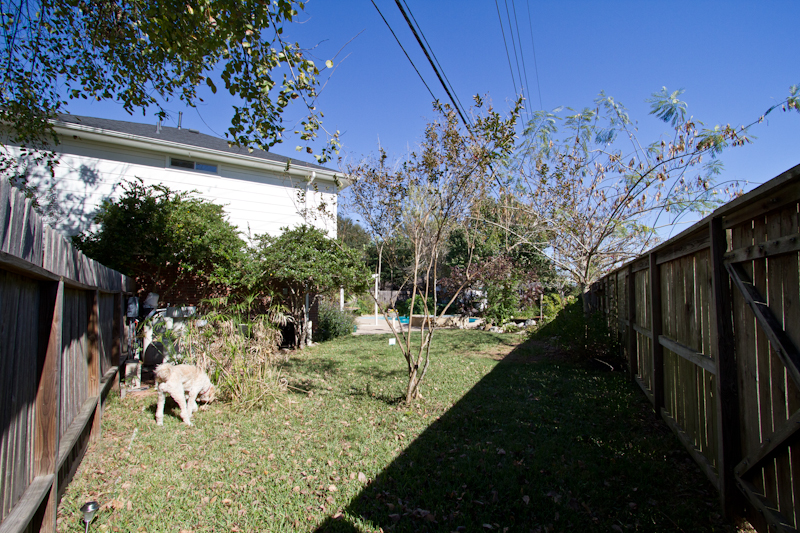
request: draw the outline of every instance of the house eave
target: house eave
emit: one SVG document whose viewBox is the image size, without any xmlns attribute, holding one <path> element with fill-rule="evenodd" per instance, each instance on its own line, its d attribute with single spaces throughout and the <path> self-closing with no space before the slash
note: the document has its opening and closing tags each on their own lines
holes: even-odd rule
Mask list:
<svg viewBox="0 0 800 533">
<path fill-rule="evenodd" d="M 291 159 L 287 162 L 272 161 L 243 154 L 233 154 L 222 151 L 159 139 L 155 139 L 131 134 L 54 120 L 53 125 L 59 135 L 79 138 L 92 141 L 158 152 L 167 155 L 174 155 L 190 158 L 207 159 L 233 165 L 248 167 L 283 175 L 295 176 L 306 181 L 314 179 L 333 183 L 340 189 L 347 188 L 353 181 L 343 174 L 325 169 L 305 166 L 302 162 L 294 163 Z"/>
</svg>

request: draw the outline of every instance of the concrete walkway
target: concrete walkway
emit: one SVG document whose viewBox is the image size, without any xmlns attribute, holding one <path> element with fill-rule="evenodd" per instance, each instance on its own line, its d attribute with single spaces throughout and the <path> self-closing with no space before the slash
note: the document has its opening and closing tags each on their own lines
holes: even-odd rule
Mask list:
<svg viewBox="0 0 800 533">
<path fill-rule="evenodd" d="M 370 316 L 368 317 L 356 317 L 357 330 L 353 335 L 387 334 L 391 334 L 392 331 L 383 316 L 379 316 L 376 326 L 374 316 Z M 407 323 L 402 325 L 403 331 L 408 331 L 409 327 Z M 400 325 L 398 321 L 395 321 L 395 329 L 399 331 Z M 420 331 L 420 327 L 411 327 L 410 331 Z M 473 326 L 470 326 L 470 329 L 479 327 L 482 323 L 478 323 Z"/>
<path fill-rule="evenodd" d="M 378 325 L 375 325 L 375 319 L 373 315 L 372 317 L 356 317 L 357 330 L 354 335 L 388 334 L 392 332 L 384 317 L 379 316 L 378 321 Z M 395 329 L 399 331 L 400 327 L 399 322 L 395 321 Z M 403 325 L 403 329 L 407 331 L 408 329 L 408 325 Z M 419 328 L 412 328 L 412 330 L 419 330 Z"/>
</svg>

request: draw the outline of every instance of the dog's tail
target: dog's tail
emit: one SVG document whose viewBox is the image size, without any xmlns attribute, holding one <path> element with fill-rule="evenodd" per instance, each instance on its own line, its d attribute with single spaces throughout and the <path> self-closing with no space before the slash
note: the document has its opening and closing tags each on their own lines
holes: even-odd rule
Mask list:
<svg viewBox="0 0 800 533">
<path fill-rule="evenodd" d="M 171 374 L 172 364 L 168 363 L 163 363 L 155 366 L 155 376 L 157 381 L 164 382 L 168 381 L 170 374 Z"/>
</svg>

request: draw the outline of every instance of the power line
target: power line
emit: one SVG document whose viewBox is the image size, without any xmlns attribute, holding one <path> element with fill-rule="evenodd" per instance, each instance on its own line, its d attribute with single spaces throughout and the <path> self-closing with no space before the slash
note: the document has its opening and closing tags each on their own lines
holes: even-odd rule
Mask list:
<svg viewBox="0 0 800 533">
<path fill-rule="evenodd" d="M 451 83 L 433 50 L 433 49 L 427 40 L 420 26 L 405 0 L 403 0 L 403 3 L 410 16 L 417 28 L 432 56 L 447 83 L 451 89 L 459 106 L 460 106 L 463 111 L 465 109 Z"/>
<path fill-rule="evenodd" d="M 531 37 L 531 42 L 533 53 L 535 70 L 538 94 L 540 102 L 540 109 L 544 109 L 541 92 L 537 61 L 536 56 L 534 40 L 534 36 L 532 28 L 531 16 L 530 9 L 529 1 L 526 3 L 528 12 L 529 26 Z"/>
<path fill-rule="evenodd" d="M 418 75 L 420 79 L 423 83 L 434 101 L 437 101 L 437 99 L 425 81 L 421 74 L 408 54 L 402 44 L 389 24 L 376 4 L 374 0 L 371 0 L 371 2 L 394 37 L 396 41 Z"/>
<path fill-rule="evenodd" d="M 505 48 L 512 80 L 512 84 L 514 87 L 515 95 L 519 93 L 516 87 L 516 82 L 512 65 L 510 57 L 504 30 L 504 25 L 497 0 L 495 1 L 498 17 L 500 24 Z"/>
<path fill-rule="evenodd" d="M 469 124 L 448 87 L 445 83 L 439 71 L 423 43 L 419 35 L 399 0 L 395 0 L 395 2 L 398 7 L 420 46 L 444 89 L 451 101 L 463 123 L 468 129 L 471 125 Z"/>
<path fill-rule="evenodd" d="M 509 27 L 509 32 L 511 37 L 512 47 L 515 57 L 515 61 L 517 66 L 517 70 L 518 76 L 520 83 L 520 90 L 524 95 L 525 91 L 525 87 L 522 81 L 522 71 L 520 68 L 519 60 L 519 56 L 517 52 L 513 29 L 511 22 L 510 13 L 508 7 L 508 0 L 504 0 L 507 16 Z"/>
<path fill-rule="evenodd" d="M 525 89 L 528 100 L 530 102 L 531 96 L 531 92 L 529 88 L 527 73 L 527 67 L 525 63 L 524 57 L 524 53 L 522 44 L 521 33 L 519 29 L 517 13 L 516 14 L 515 0 L 512 0 L 512 6 L 514 14 L 514 18 L 517 32 L 517 39 L 519 43 L 520 51 L 520 55 L 522 59 L 522 63 L 525 83 Z M 525 107 L 528 111 L 529 119 L 532 119 L 532 113 L 531 104 Z"/>
</svg>

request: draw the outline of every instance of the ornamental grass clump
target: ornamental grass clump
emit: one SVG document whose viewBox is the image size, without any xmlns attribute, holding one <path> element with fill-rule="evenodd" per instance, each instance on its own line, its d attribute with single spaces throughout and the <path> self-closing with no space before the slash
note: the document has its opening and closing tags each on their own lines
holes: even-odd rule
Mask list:
<svg viewBox="0 0 800 533">
<path fill-rule="evenodd" d="M 210 308 L 205 325 L 188 328 L 183 343 L 190 362 L 204 369 L 217 386 L 219 398 L 232 404 L 235 409 L 246 410 L 261 407 L 266 401 L 286 392 L 287 382 L 281 375 L 280 367 L 287 359 L 279 350 L 282 337 L 279 327 L 287 324 L 290 320 L 280 307 L 271 306 L 259 313 L 261 306 L 257 298 L 248 296 L 241 302 L 232 304 L 225 298 L 205 301 Z"/>
</svg>

